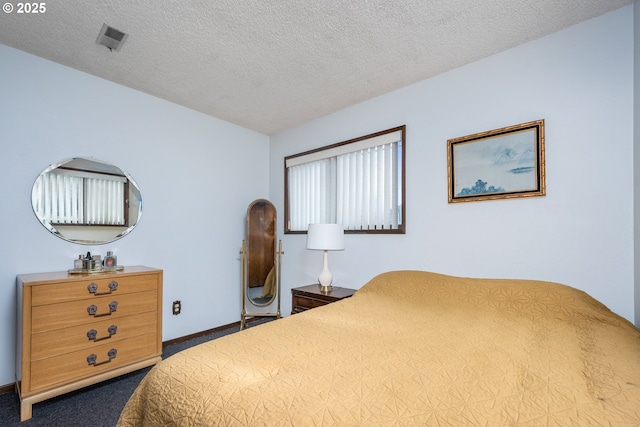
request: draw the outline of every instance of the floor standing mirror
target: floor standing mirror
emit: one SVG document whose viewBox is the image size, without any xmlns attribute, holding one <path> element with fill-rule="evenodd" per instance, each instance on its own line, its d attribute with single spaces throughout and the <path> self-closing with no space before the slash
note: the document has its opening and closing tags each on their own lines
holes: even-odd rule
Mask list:
<svg viewBox="0 0 640 427">
<path fill-rule="evenodd" d="M 248 206 L 246 217 L 246 238 L 242 243 L 241 257 L 242 271 L 242 295 L 241 330 L 246 327 L 247 318 L 262 316 L 281 318 L 280 303 L 280 271 L 282 251 L 282 242 L 276 242 L 276 221 L 277 217 L 275 207 L 269 200 L 259 199 L 254 201 Z"/>
</svg>

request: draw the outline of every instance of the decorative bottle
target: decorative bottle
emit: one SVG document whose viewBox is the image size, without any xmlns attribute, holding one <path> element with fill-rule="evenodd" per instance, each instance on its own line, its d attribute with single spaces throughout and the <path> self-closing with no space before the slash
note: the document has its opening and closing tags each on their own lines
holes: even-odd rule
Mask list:
<svg viewBox="0 0 640 427">
<path fill-rule="evenodd" d="M 103 264 L 103 268 L 106 270 L 116 270 L 117 268 L 117 258 L 113 253 L 112 251 L 108 251 L 107 254 L 104 259 Z"/>
</svg>

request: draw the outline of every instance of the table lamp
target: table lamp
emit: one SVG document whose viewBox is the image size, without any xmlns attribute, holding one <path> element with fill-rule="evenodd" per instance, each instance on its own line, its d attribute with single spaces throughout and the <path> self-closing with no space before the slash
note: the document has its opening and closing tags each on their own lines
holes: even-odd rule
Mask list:
<svg viewBox="0 0 640 427">
<path fill-rule="evenodd" d="M 324 266 L 318 278 L 321 292 L 328 293 L 332 290 L 331 284 L 333 279 L 332 275 L 328 268 L 328 251 L 333 250 L 344 250 L 344 227 L 340 224 L 309 224 L 307 235 L 307 249 L 314 250 L 320 250 L 324 251 Z"/>
</svg>

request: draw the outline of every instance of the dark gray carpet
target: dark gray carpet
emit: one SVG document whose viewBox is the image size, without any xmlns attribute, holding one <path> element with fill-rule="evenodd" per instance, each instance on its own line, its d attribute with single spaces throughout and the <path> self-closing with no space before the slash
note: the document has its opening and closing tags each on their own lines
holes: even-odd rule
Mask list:
<svg viewBox="0 0 640 427">
<path fill-rule="evenodd" d="M 119 416 L 126 403 L 141 380 L 151 368 L 141 370 L 60 396 L 33 405 L 33 416 L 29 421 L 19 422 L 19 398 L 15 392 L 0 394 L 0 426 L 7 427 L 77 427 L 112 427 L 116 425 Z M 239 331 L 238 325 L 226 329 L 183 342 L 167 346 L 163 350 L 163 359 L 189 347 L 215 339 Z M 247 327 L 253 327 L 271 320 L 274 318 L 263 318 L 251 323 Z"/>
</svg>

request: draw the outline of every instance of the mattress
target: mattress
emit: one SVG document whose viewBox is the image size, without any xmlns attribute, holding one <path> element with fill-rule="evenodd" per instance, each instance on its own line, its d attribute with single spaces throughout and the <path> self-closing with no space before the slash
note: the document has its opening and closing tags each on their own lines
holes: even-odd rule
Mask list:
<svg viewBox="0 0 640 427">
<path fill-rule="evenodd" d="M 640 333 L 634 326 L 582 291 L 564 285 L 542 281 L 462 278 L 420 271 L 393 271 L 377 276 L 357 291 L 353 297 L 248 329 L 187 349 L 157 364 L 142 381 L 120 415 L 119 426 L 469 426 L 640 426 Z"/>
</svg>

